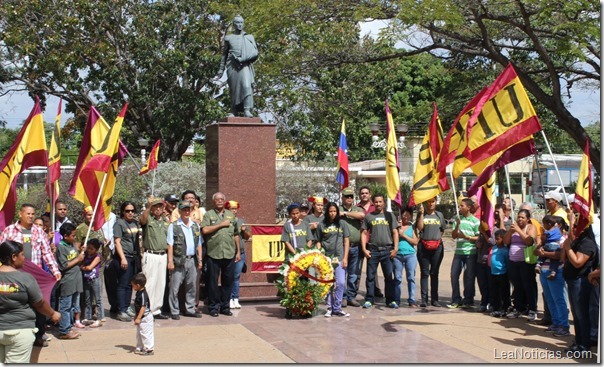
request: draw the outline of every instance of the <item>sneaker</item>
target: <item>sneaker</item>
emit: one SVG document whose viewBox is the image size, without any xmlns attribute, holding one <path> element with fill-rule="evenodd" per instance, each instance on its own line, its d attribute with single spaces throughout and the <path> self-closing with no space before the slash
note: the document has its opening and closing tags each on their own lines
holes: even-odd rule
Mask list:
<svg viewBox="0 0 604 367">
<path fill-rule="evenodd" d="M 86 326 L 88 326 L 94 322 L 93 320 L 92 320 L 85 319 L 81 321 L 82 324 Z"/>
<path fill-rule="evenodd" d="M 126 312 L 127 315 L 131 317 L 134 317 L 135 316 L 135 312 L 133 308 L 131 307 L 133 306 L 129 306 Z"/>
<path fill-rule="evenodd" d="M 231 309 L 235 309 L 234 299 L 231 299 L 229 303 L 229 308 Z"/>
<path fill-rule="evenodd" d="M 325 314 L 324 316 L 327 318 L 330 318 L 332 315 L 332 310 L 330 309 L 328 309 Z"/>
<path fill-rule="evenodd" d="M 100 321 L 101 323 L 105 323 L 106 322 L 106 318 L 102 318 Z"/>
<path fill-rule="evenodd" d="M 549 275 L 547 277 L 548 280 L 554 280 L 556 276 L 556 271 L 551 271 Z"/>
<path fill-rule="evenodd" d="M 479 308 L 479 312 L 484 313 L 488 311 L 488 309 L 486 305 L 481 305 Z"/>
<path fill-rule="evenodd" d="M 139 355 L 141 355 L 143 352 L 144 351 L 138 348 L 136 348 L 133 353 Z"/>
<path fill-rule="evenodd" d="M 512 310 L 506 314 L 506 318 L 519 318 L 521 313 L 516 310 Z"/>
<path fill-rule="evenodd" d="M 362 306 L 362 308 L 363 308 L 367 309 L 372 307 L 372 303 L 370 301 L 366 301 Z"/>
<path fill-rule="evenodd" d="M 238 300 L 239 299 L 235 299 L 234 298 L 233 303 L 236 309 L 241 309 L 241 306 Z"/>
<path fill-rule="evenodd" d="M 541 274 L 541 265 L 537 264 L 535 267 L 535 273 L 537 274 Z"/>
<path fill-rule="evenodd" d="M 458 303 L 452 303 L 446 307 L 449 307 L 447 308 L 453 309 L 457 309 L 462 307 L 462 305 Z"/>
<path fill-rule="evenodd" d="M 80 335 L 81 334 L 73 330 L 71 330 L 66 334 L 59 335 L 59 339 L 67 340 L 80 338 L 79 337 Z"/>
<path fill-rule="evenodd" d="M 43 334 L 41 338 L 43 340 L 47 342 L 53 341 L 52 340 L 52 338 L 47 334 Z"/>
<path fill-rule="evenodd" d="M 343 308 L 347 307 L 348 301 L 345 299 L 343 299 L 341 305 L 342 309 Z"/>
<path fill-rule="evenodd" d="M 535 311 L 529 311 L 529 313 L 527 317 L 527 320 L 530 322 L 534 322 L 536 320 L 537 316 L 537 312 Z"/>
<path fill-rule="evenodd" d="M 505 313 L 501 311 L 494 311 L 490 313 L 490 316 L 498 318 L 501 318 L 505 316 Z"/>
<path fill-rule="evenodd" d="M 560 328 L 557 326 L 551 325 L 544 331 L 547 333 L 553 333 L 557 332 Z"/>
<path fill-rule="evenodd" d="M 553 333 L 553 336 L 556 337 L 564 337 L 573 335 L 570 332 L 570 331 L 563 327 L 560 327 L 558 330 Z"/>
<path fill-rule="evenodd" d="M 142 351 L 140 355 L 147 356 L 154 355 L 154 350 L 146 350 Z"/>
<path fill-rule="evenodd" d="M 98 320 L 95 321 L 89 325 L 89 327 L 94 328 L 102 326 L 102 323 Z"/>
<path fill-rule="evenodd" d="M 132 317 L 127 314 L 128 313 L 122 312 L 117 315 L 117 319 L 124 322 L 128 322 L 132 321 Z"/>
<path fill-rule="evenodd" d="M 348 301 L 348 305 L 354 307 L 360 307 L 361 305 L 358 301 L 354 300 L 350 300 L 352 301 Z"/>
<path fill-rule="evenodd" d="M 461 306 L 462 309 L 470 309 L 474 307 L 474 304 L 472 303 L 463 303 Z"/>
<path fill-rule="evenodd" d="M 84 329 L 86 326 L 83 324 L 82 324 L 79 320 L 74 323 L 74 327 L 75 327 L 79 329 Z"/>
<path fill-rule="evenodd" d="M 399 305 L 394 301 L 392 301 L 388 306 L 389 308 L 398 309 L 399 307 Z"/>
<path fill-rule="evenodd" d="M 341 310 L 337 311 L 335 311 L 332 313 L 334 316 L 343 317 L 349 317 L 350 315 L 350 314 Z"/>
</svg>

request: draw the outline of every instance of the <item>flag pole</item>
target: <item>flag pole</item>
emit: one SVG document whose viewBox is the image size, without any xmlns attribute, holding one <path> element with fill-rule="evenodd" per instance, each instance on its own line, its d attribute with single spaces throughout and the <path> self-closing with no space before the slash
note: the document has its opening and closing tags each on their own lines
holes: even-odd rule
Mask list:
<svg viewBox="0 0 604 367">
<path fill-rule="evenodd" d="M 452 171 L 449 171 L 451 178 L 451 187 L 453 191 L 455 207 L 458 218 L 460 216 L 458 204 L 456 191 L 455 186 L 455 181 L 452 174 Z"/>
<path fill-rule="evenodd" d="M 514 207 L 512 198 L 510 180 L 509 173 L 507 164 L 504 167 L 505 171 L 507 184 L 509 197 L 510 201 L 511 212 L 512 216 L 514 212 Z"/>
<path fill-rule="evenodd" d="M 154 188 L 156 176 L 156 172 L 157 168 L 153 170 L 153 176 L 151 190 L 151 196 L 155 197 L 154 196 Z"/>
<path fill-rule="evenodd" d="M 136 160 L 131 154 L 129 150 L 127 150 L 127 153 L 128 155 L 132 160 L 135 166 L 139 172 L 141 171 L 141 167 L 137 164 Z M 151 186 L 149 182 L 145 176 L 143 174 L 142 176 L 146 183 L 149 188 L 151 188 Z"/>
<path fill-rule="evenodd" d="M 552 153 L 549 142 L 545 135 L 543 130 L 541 130 L 541 133 L 547 147 L 556 171 L 560 184 L 562 188 L 562 191 L 564 195 L 563 197 L 566 203 L 567 206 L 568 204 L 568 200 L 563 181 L 562 180 L 560 173 Z M 545 191 L 543 194 L 545 195 Z"/>
<path fill-rule="evenodd" d="M 84 243 L 81 246 L 81 248 L 86 246 L 88 241 L 91 230 L 91 229 L 94 225 L 94 223 L 101 197 L 102 197 L 105 184 L 108 173 L 106 172 L 104 175 L 99 191 L 93 211 L 92 219 L 88 226 L 88 228 Z"/>
</svg>

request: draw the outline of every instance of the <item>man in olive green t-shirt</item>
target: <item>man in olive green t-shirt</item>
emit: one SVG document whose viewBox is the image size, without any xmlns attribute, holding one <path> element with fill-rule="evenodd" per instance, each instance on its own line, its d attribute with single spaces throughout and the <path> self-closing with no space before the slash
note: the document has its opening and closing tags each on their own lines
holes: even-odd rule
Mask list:
<svg viewBox="0 0 604 367">
<path fill-rule="evenodd" d="M 214 209 L 207 211 L 201 223 L 202 230 L 207 250 L 207 278 L 206 283 L 208 290 L 209 311 L 211 316 L 216 317 L 221 313 L 228 316 L 232 316 L 229 302 L 234 278 L 235 262 L 240 261 L 239 232 L 235 215 L 225 208 L 226 198 L 223 193 L 217 192 L 213 196 Z M 218 287 L 218 276 L 220 272 L 221 288 Z"/>
<path fill-rule="evenodd" d="M 354 191 L 350 188 L 345 188 L 342 192 L 342 205 L 340 208 L 341 218 L 347 223 L 350 234 L 349 240 L 350 244 L 348 255 L 347 290 L 343 302 L 343 307 L 345 301 L 348 306 L 359 307 L 362 305 L 356 300 L 358 289 L 357 278 L 361 271 L 362 262 L 363 258 L 360 252 L 361 236 L 360 238 L 361 223 L 365 216 L 364 210 L 360 207 L 354 205 Z"/>
</svg>

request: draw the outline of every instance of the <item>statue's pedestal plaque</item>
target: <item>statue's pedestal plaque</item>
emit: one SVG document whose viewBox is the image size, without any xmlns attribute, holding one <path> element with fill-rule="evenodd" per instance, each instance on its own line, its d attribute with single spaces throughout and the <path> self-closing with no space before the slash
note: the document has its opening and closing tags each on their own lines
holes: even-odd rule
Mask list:
<svg viewBox="0 0 604 367">
<path fill-rule="evenodd" d="M 249 224 L 274 224 L 276 215 L 276 126 L 272 124 L 263 124 L 260 118 L 228 117 L 206 127 L 206 196 L 205 205 L 208 210 L 213 206 L 212 195 L 219 191 L 225 194 L 227 200 L 237 200 L 241 206 L 237 214 Z M 251 273 L 252 265 L 252 257 L 251 242 L 247 240 L 245 252 L 248 272 L 241 275 L 240 299 L 272 299 L 276 297 L 277 291 L 273 283 L 279 274 Z"/>
</svg>

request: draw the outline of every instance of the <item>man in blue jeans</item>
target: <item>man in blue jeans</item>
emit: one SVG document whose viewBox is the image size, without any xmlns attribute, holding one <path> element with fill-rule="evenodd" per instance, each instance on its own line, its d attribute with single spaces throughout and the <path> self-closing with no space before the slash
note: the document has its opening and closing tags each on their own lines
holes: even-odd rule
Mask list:
<svg viewBox="0 0 604 367">
<path fill-rule="evenodd" d="M 361 245 L 364 256 L 368 258 L 366 280 L 367 293 L 363 308 L 371 308 L 374 301 L 375 280 L 377 271 L 378 264 L 381 264 L 382 269 L 385 280 L 385 290 L 386 304 L 391 308 L 399 308 L 398 304 L 394 301 L 394 289 L 395 285 L 392 259 L 397 255 L 399 238 L 398 233 L 398 223 L 392 213 L 384 211 L 385 203 L 383 195 L 379 194 L 375 194 L 373 198 L 373 202 L 376 208 L 374 212 L 366 214 L 361 227 Z"/>
<path fill-rule="evenodd" d="M 363 209 L 354 205 L 354 191 L 350 188 L 345 188 L 342 192 L 342 205 L 340 208 L 341 219 L 347 223 L 350 234 L 350 246 L 348 254 L 347 289 L 344 299 L 341 306 L 349 305 L 355 307 L 359 307 L 362 305 L 356 299 L 358 290 L 357 281 L 358 276 L 357 269 L 362 264 L 362 260 L 360 252 L 360 235 L 361 223 L 365 216 Z"/>
<path fill-rule="evenodd" d="M 463 198 L 459 205 L 459 215 L 456 219 L 455 227 L 452 233 L 453 239 L 456 239 L 456 245 L 455 254 L 452 262 L 451 269 L 452 303 L 447 307 L 452 308 L 471 308 L 474 304 L 477 255 L 476 241 L 478 240 L 480 221 L 470 213 L 473 203 L 471 199 Z M 466 268 L 463 275 L 464 291 L 464 297 L 462 302 L 460 290 L 459 278 L 464 267 Z"/>
</svg>

